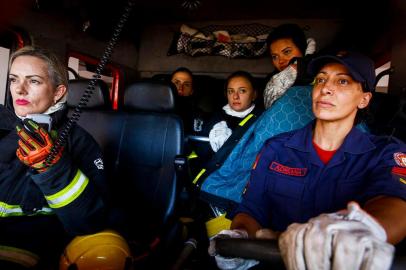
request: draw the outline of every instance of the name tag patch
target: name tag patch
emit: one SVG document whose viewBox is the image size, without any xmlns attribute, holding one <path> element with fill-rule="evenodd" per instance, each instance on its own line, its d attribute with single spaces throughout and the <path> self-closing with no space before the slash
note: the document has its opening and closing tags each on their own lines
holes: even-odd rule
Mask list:
<svg viewBox="0 0 406 270">
<path fill-rule="evenodd" d="M 307 168 L 294 168 L 283 165 L 277 162 L 274 161 L 270 164 L 269 169 L 277 172 L 283 174 L 293 176 L 301 177 L 305 176 L 307 172 Z"/>
</svg>

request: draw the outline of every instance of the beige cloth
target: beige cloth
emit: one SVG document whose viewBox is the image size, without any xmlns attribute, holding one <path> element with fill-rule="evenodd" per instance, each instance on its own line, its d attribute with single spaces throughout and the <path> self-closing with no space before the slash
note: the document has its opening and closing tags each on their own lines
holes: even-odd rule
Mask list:
<svg viewBox="0 0 406 270">
<path fill-rule="evenodd" d="M 210 256 L 215 256 L 216 263 L 219 269 L 226 270 L 245 270 L 250 268 L 258 264 L 259 262 L 255 260 L 239 258 L 226 258 L 216 254 L 215 242 L 214 239 L 220 236 L 224 237 L 237 238 L 248 238 L 247 232 L 243 230 L 239 230 L 224 230 L 220 231 L 217 235 L 210 239 L 210 245 L 208 251 Z"/>
<path fill-rule="evenodd" d="M 331 269 L 336 270 L 343 269 L 380 270 L 389 269 L 392 262 L 394 251 L 394 247 L 386 242 L 386 234 L 383 228 L 367 213 L 360 208 L 357 204 L 352 202 L 348 206 L 346 211 L 329 214 L 323 214 L 310 220 L 304 224 L 295 223 L 290 225 L 286 231 L 282 233 L 279 239 L 279 245 L 283 259 L 288 270 L 300 270 L 305 269 L 312 270 Z"/>
</svg>

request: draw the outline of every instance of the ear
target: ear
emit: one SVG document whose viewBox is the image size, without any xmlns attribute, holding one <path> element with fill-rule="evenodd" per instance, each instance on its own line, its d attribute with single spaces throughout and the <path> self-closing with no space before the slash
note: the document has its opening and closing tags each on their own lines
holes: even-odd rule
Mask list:
<svg viewBox="0 0 406 270">
<path fill-rule="evenodd" d="M 365 92 L 361 95 L 363 95 L 358 105 L 358 109 L 363 109 L 367 107 L 372 97 L 372 93 L 370 92 Z"/>
<path fill-rule="evenodd" d="M 257 98 L 257 91 L 254 89 L 252 102 L 254 102 Z"/>
<path fill-rule="evenodd" d="M 64 85 L 58 85 L 54 93 L 54 104 L 55 104 L 66 94 L 67 90 L 66 86 Z"/>
</svg>

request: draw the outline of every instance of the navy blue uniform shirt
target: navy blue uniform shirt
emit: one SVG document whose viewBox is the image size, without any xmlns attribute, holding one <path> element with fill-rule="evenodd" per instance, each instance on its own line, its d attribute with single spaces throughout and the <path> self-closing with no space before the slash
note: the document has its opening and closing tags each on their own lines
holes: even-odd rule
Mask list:
<svg viewBox="0 0 406 270">
<path fill-rule="evenodd" d="M 342 145 L 327 164 L 323 164 L 312 144 L 313 122 L 303 128 L 295 131 L 281 134 L 270 139 L 266 142 L 258 157 L 241 203 L 233 214 L 246 213 L 254 218 L 263 227 L 279 231 L 285 230 L 288 225 L 294 222 L 307 222 L 309 218 L 317 216 L 322 213 L 334 212 L 344 208 L 349 201 L 357 201 L 362 205 L 370 199 L 379 195 L 398 197 L 406 200 L 406 179 L 405 175 L 406 165 L 406 145 L 395 138 L 380 137 L 364 133 L 355 128 L 352 129 L 345 139 Z"/>
</svg>

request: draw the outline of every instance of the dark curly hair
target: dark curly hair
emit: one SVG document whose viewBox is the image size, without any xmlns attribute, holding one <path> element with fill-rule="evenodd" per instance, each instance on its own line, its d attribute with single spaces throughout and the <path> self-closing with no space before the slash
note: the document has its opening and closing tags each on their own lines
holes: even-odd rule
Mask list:
<svg viewBox="0 0 406 270">
<path fill-rule="evenodd" d="M 271 44 L 277 40 L 282 39 L 290 38 L 293 42 L 299 49 L 304 56 L 305 54 L 306 49 L 307 45 L 307 42 L 306 37 L 302 28 L 301 28 L 296 24 L 292 24 L 288 23 L 290 24 L 283 24 L 278 26 L 271 32 L 270 33 L 267 38 L 267 44 L 268 48 L 269 48 Z"/>
</svg>

